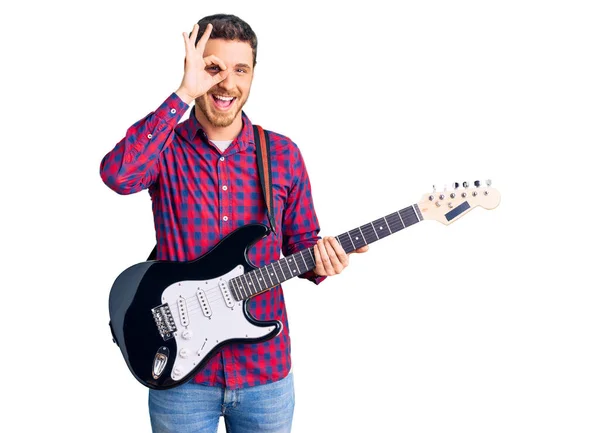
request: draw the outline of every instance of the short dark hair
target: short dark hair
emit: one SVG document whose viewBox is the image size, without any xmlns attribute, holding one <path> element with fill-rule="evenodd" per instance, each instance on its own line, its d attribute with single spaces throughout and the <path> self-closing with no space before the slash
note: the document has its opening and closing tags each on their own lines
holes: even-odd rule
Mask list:
<svg viewBox="0 0 600 433">
<path fill-rule="evenodd" d="M 237 40 L 243 42 L 248 42 L 251 47 L 253 55 L 253 66 L 256 66 L 257 44 L 257 37 L 250 25 L 235 15 L 221 14 L 214 14 L 216 15 L 207 16 L 198 21 L 199 29 L 195 43 L 196 45 L 204 32 L 208 24 L 212 24 L 213 28 L 209 39 L 216 39 Z"/>
</svg>

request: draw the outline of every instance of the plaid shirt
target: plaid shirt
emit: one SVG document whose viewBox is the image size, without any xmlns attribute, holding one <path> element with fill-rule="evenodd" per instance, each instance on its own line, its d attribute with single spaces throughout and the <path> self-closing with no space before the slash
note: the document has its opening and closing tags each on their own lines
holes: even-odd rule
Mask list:
<svg viewBox="0 0 600 433">
<path fill-rule="evenodd" d="M 100 168 L 101 177 L 108 186 L 119 194 L 130 194 L 148 188 L 151 197 L 157 241 L 157 260 L 190 261 L 209 251 L 221 239 L 239 227 L 251 223 L 269 224 L 258 173 L 252 124 L 243 112 L 243 128 L 238 136 L 223 153 L 209 141 L 192 110 L 189 119 L 177 124 L 189 107 L 174 92 L 159 108 L 131 126 L 122 140 L 103 158 Z M 271 144 L 272 179 L 276 237 L 272 234 L 256 243 L 249 251 L 249 259 L 258 268 L 280 258 L 280 254 L 289 255 L 314 245 L 318 239 L 319 225 L 313 206 L 310 183 L 300 151 L 290 139 L 268 131 Z M 291 367 L 289 329 L 281 285 L 248 300 L 249 312 L 258 320 L 279 320 L 283 325 L 283 331 L 272 340 L 256 344 L 232 344 L 224 346 L 193 379 L 197 383 L 236 389 L 276 381 L 286 376 Z M 324 278 L 306 274 L 308 278 L 318 284 Z"/>
</svg>

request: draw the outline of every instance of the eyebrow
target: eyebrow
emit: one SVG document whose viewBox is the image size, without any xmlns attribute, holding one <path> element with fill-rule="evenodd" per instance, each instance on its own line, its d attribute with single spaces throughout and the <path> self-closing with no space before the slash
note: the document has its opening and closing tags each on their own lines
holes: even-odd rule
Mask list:
<svg viewBox="0 0 600 433">
<path fill-rule="evenodd" d="M 247 64 L 243 63 L 239 63 L 234 66 L 237 68 L 244 68 L 251 69 L 251 67 Z"/>
</svg>

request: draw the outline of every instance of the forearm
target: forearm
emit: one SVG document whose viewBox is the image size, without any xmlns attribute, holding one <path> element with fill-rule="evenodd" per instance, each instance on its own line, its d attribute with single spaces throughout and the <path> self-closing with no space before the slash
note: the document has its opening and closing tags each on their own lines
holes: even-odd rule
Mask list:
<svg viewBox="0 0 600 433">
<path fill-rule="evenodd" d="M 163 102 L 159 108 L 131 126 L 124 137 L 103 159 L 100 165 L 100 174 L 106 185 L 119 194 L 132 194 L 148 187 L 157 179 L 160 153 L 172 142 L 174 130 L 182 116 L 189 106 L 177 96 L 173 94 Z"/>
</svg>

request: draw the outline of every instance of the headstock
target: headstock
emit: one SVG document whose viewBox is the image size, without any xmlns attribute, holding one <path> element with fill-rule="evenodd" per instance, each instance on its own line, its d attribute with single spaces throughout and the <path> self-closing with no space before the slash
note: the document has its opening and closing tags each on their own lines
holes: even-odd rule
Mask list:
<svg viewBox="0 0 600 433">
<path fill-rule="evenodd" d="M 429 219 L 436 220 L 446 225 L 455 221 L 474 208 L 480 206 L 486 209 L 494 209 L 500 202 L 500 195 L 498 191 L 491 187 L 491 181 L 487 180 L 484 185 L 479 181 L 475 181 L 472 188 L 468 182 L 463 182 L 462 186 L 457 182 L 454 183 L 452 189 L 438 192 L 433 187 L 433 192 L 424 195 L 418 203 L 418 206 L 424 219 Z"/>
</svg>

